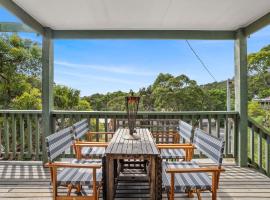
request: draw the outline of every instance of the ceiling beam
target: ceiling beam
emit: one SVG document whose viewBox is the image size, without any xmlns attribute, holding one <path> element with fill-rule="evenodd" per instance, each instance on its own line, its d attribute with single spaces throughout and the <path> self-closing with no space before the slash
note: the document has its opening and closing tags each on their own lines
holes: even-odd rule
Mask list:
<svg viewBox="0 0 270 200">
<path fill-rule="evenodd" d="M 210 40 L 230 40 L 235 39 L 235 31 L 212 31 L 190 30 L 53 30 L 53 38 L 56 39 L 187 39 Z"/>
<path fill-rule="evenodd" d="M 26 25 L 21 23 L 13 22 L 0 22 L 0 32 L 35 32 L 35 31 Z"/>
<path fill-rule="evenodd" d="M 247 35 L 251 35 L 253 33 L 270 24 L 270 13 L 267 13 L 267 14 L 257 20 L 246 27 L 245 28 L 245 34 Z"/>
<path fill-rule="evenodd" d="M 12 1 L 10 0 L 0 0 L 0 5 L 1 5 L 16 16 L 24 23 L 31 28 L 37 32 L 43 34 L 43 26 L 31 16 L 20 7 Z"/>
</svg>

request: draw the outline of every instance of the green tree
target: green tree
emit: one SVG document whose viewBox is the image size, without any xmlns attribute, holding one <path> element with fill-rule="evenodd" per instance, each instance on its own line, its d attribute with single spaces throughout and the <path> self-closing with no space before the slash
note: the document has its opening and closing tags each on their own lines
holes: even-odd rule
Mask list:
<svg viewBox="0 0 270 200">
<path fill-rule="evenodd" d="M 66 86 L 60 85 L 55 85 L 54 88 L 54 105 L 56 109 L 60 109 L 71 110 L 75 109 L 79 104 L 80 98 L 80 91 Z"/>
<path fill-rule="evenodd" d="M 27 92 L 23 92 L 22 95 L 18 96 L 15 98 L 13 100 L 11 106 L 12 104 L 12 108 L 19 109 L 27 110 L 29 109 L 33 109 L 40 110 L 42 107 L 41 97 L 41 93 L 39 89 L 35 88 L 31 90 L 30 90 Z"/>
<path fill-rule="evenodd" d="M 2 108 L 9 108 L 12 100 L 14 98 L 21 95 L 25 91 L 29 91 L 29 87 L 31 87 L 31 83 L 29 86 L 29 81 L 28 77 L 32 76 L 37 78 L 40 74 L 41 68 L 41 49 L 38 43 L 32 41 L 27 39 L 21 39 L 18 35 L 14 34 L 2 34 L 0 37 L 0 84 L 1 82 L 0 90 L 1 94 L 0 101 Z"/>
<path fill-rule="evenodd" d="M 88 111 L 92 110 L 90 103 L 86 100 L 79 100 L 77 108 L 77 110 Z"/>
<path fill-rule="evenodd" d="M 207 106 L 207 110 L 214 110 L 212 111 L 219 110 L 226 110 L 226 90 L 218 89 L 211 89 L 207 91 L 207 100 L 206 102 Z"/>
<path fill-rule="evenodd" d="M 154 105 L 156 110 L 172 111 L 195 110 L 202 110 L 203 108 L 204 97 L 204 93 L 202 89 L 197 85 L 196 81 L 189 79 L 186 75 L 182 75 L 174 77 L 170 74 L 161 74 L 157 78 L 154 83 L 152 87 L 153 88 L 152 92 L 154 99 Z"/>
<path fill-rule="evenodd" d="M 265 47 L 264 47 L 259 51 L 255 53 L 252 53 L 248 55 L 248 68 L 249 72 L 248 85 L 249 90 L 248 91 L 250 100 L 256 96 L 260 98 L 264 98 L 270 96 L 270 90 L 267 81 L 270 77 L 268 71 L 267 71 L 270 66 L 270 45 L 269 45 Z"/>
<path fill-rule="evenodd" d="M 266 112 L 267 111 L 263 110 L 259 103 L 255 101 L 251 101 L 250 103 L 249 101 L 248 108 L 248 115 L 251 117 L 255 117 L 255 118 L 259 116 L 265 116 Z"/>
</svg>

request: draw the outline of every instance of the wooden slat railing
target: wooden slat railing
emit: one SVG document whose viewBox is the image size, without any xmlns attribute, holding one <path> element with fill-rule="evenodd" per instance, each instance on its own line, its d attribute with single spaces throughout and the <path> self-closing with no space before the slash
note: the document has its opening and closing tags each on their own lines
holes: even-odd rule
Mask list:
<svg viewBox="0 0 270 200">
<path fill-rule="evenodd" d="M 138 117 L 137 126 L 147 128 L 149 128 L 153 133 L 164 134 L 169 131 L 177 131 L 179 119 L 181 119 L 197 126 L 205 130 L 210 134 L 219 137 L 223 137 L 226 141 L 225 156 L 235 157 L 237 154 L 237 144 L 238 112 L 214 111 L 207 112 L 203 111 L 197 111 L 195 112 L 139 112 Z M 0 145 L 2 146 L 0 154 L 6 159 L 14 159 L 18 160 L 27 159 L 31 159 L 42 160 L 42 144 L 41 140 L 42 136 L 41 128 L 41 111 L 28 111 L 0 110 Z M 90 126 L 90 130 L 96 132 L 100 131 L 104 132 L 111 131 L 115 131 L 118 127 L 127 127 L 126 112 L 108 111 L 52 111 L 53 123 L 53 130 L 55 131 L 71 125 L 83 118 L 87 118 Z M 111 138 L 107 136 L 102 137 L 97 134 L 95 138 L 98 141 L 107 141 Z"/>
<path fill-rule="evenodd" d="M 257 168 L 262 172 L 270 176 L 270 131 L 265 128 L 261 125 L 257 123 L 254 119 L 250 118 L 249 117 L 248 124 L 248 155 L 249 161 L 251 165 Z"/>
<path fill-rule="evenodd" d="M 15 160 L 31 159 L 40 160 L 42 154 L 41 149 L 42 151 L 41 144 L 41 129 L 40 131 L 41 123 L 41 111 L 33 110 L 22 111 L 14 110 L 0 110 L 0 144 L 1 150 L 0 154 L 6 159 L 17 159 Z"/>
</svg>

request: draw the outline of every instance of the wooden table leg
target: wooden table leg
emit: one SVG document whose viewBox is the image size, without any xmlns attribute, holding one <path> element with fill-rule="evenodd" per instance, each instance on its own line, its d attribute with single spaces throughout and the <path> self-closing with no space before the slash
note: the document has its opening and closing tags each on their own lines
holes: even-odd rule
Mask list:
<svg viewBox="0 0 270 200">
<path fill-rule="evenodd" d="M 108 156 L 107 156 L 106 160 L 106 164 L 107 172 L 106 170 L 107 180 L 106 182 L 107 188 L 106 194 L 107 192 L 107 198 L 105 199 L 109 200 L 113 200 L 114 196 L 114 191 L 115 193 L 114 188 L 114 159 L 112 157 Z"/>
</svg>

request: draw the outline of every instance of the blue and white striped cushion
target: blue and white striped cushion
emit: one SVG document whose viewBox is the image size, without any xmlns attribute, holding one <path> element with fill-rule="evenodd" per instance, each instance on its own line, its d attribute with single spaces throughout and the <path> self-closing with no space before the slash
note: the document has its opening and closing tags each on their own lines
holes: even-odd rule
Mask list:
<svg viewBox="0 0 270 200">
<path fill-rule="evenodd" d="M 93 183 L 93 169 L 88 168 L 63 168 L 63 170 L 58 173 L 57 176 L 57 185 L 60 186 L 65 186 L 69 184 L 76 185 L 81 184 L 79 185 L 86 186 L 91 186 Z M 101 164 L 101 160 L 78 160 L 74 159 L 72 162 L 72 163 L 81 164 Z M 102 179 L 102 169 L 97 169 L 96 172 L 96 178 L 97 182 L 100 182 Z"/>
<path fill-rule="evenodd" d="M 102 158 L 105 154 L 105 148 L 103 147 L 83 147 L 81 151 L 82 156 L 85 158 Z"/>
<path fill-rule="evenodd" d="M 161 149 L 161 153 L 160 155 L 162 159 L 184 159 L 185 157 L 185 151 L 182 149 Z"/>
<path fill-rule="evenodd" d="M 195 147 L 213 161 L 220 166 L 221 166 L 223 157 L 223 154 L 225 141 L 222 139 L 217 138 L 208 134 L 202 130 L 200 129 L 196 129 L 195 132 L 194 139 L 194 143 Z"/>
<path fill-rule="evenodd" d="M 197 189 L 204 190 L 210 190 L 212 185 L 212 181 L 208 174 L 206 173 L 175 173 L 175 189 L 174 187 L 175 192 L 185 192 L 189 190 L 193 190 Z M 200 168 L 199 165 L 194 162 L 171 162 L 163 161 L 162 166 L 162 176 L 163 186 L 165 190 L 169 191 L 170 187 L 171 175 L 172 174 L 166 173 L 166 169 L 171 168 Z"/>
<path fill-rule="evenodd" d="M 67 150 L 73 143 L 73 137 L 71 131 L 72 131 L 72 127 L 68 127 L 68 128 L 63 129 L 47 137 L 46 136 L 46 141 L 47 149 L 48 159 L 50 162 Z"/>
<path fill-rule="evenodd" d="M 186 140 L 186 142 L 191 142 L 192 140 L 192 131 L 193 127 L 189 124 L 181 120 L 180 120 L 179 124 L 179 128 L 180 136 Z"/>
<path fill-rule="evenodd" d="M 74 124 L 73 127 L 75 139 L 79 139 L 83 137 L 89 130 L 88 123 L 87 119 L 84 119 Z"/>
</svg>

